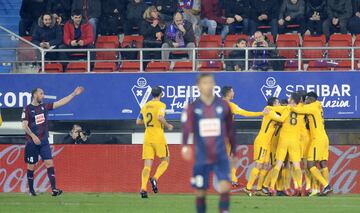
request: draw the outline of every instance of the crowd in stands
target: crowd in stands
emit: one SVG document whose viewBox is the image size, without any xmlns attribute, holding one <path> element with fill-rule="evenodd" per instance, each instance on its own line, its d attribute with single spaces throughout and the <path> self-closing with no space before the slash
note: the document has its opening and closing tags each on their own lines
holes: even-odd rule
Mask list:
<svg viewBox="0 0 360 213">
<path fill-rule="evenodd" d="M 46 49 L 55 48 L 94 48 L 96 39 L 100 35 L 117 35 L 122 34 L 127 35 L 138 34 L 144 36 L 143 47 L 148 48 L 161 48 L 196 47 L 199 39 L 202 34 L 214 35 L 219 34 L 224 41 L 228 34 L 244 34 L 254 36 L 265 36 L 257 32 L 269 32 L 274 39 L 279 34 L 295 31 L 302 35 L 325 35 L 328 40 L 333 33 L 343 33 L 360 34 L 360 0 L 145 0 L 23 0 L 20 12 L 19 36 L 32 36 L 32 41 L 41 47 Z M 170 51 L 152 51 L 144 53 L 144 59 L 159 59 L 168 60 L 170 56 Z M 69 54 L 62 53 L 60 54 L 47 54 L 47 59 L 61 58 L 65 60 L 69 58 Z M 228 56 L 235 58 L 241 56 L 243 52 L 234 52 Z M 238 69 L 243 69 L 243 63 L 229 66 Z M 271 46 L 274 44 L 263 39 L 263 46 Z M 252 52 L 252 57 L 263 57 L 258 55 L 263 53 Z M 236 45 L 244 45 L 244 40 L 239 40 Z M 192 52 L 188 52 L 189 59 L 193 58 Z M 269 51 L 265 54 L 273 55 L 273 52 Z"/>
</svg>

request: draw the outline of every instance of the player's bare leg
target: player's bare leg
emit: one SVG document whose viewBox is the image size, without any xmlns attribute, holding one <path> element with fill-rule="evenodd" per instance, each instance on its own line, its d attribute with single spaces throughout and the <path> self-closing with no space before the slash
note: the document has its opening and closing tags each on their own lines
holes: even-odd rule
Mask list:
<svg viewBox="0 0 360 213">
<path fill-rule="evenodd" d="M 228 213 L 229 209 L 230 201 L 230 192 L 231 186 L 230 182 L 226 181 L 220 181 L 219 184 L 219 191 L 220 195 L 219 204 L 219 212 L 222 213 Z"/>
<path fill-rule="evenodd" d="M 56 184 L 55 171 L 53 161 L 54 160 L 50 159 L 48 160 L 44 160 L 45 166 L 47 168 L 47 172 L 48 176 L 51 186 L 52 192 L 52 196 L 58 196 L 62 194 L 64 192 L 61 190 L 56 188 Z"/>
<path fill-rule="evenodd" d="M 29 195 L 32 196 L 36 196 L 36 193 L 34 189 L 34 176 L 35 164 L 27 164 L 27 177 L 29 189 Z"/>
<path fill-rule="evenodd" d="M 263 164 L 261 163 L 256 162 L 255 166 L 251 170 L 249 179 L 245 188 L 243 188 L 243 192 L 244 192 L 249 195 L 247 196 L 252 196 L 252 191 L 253 185 L 256 180 L 257 179 L 261 169 L 263 168 Z"/>
<path fill-rule="evenodd" d="M 198 189 L 195 193 L 196 197 L 196 207 L 197 213 L 205 213 L 206 211 L 206 190 L 202 190 Z"/>
<path fill-rule="evenodd" d="M 159 179 L 164 173 L 167 169 L 169 165 L 170 158 L 168 157 L 160 158 L 161 162 L 158 167 L 154 176 L 150 178 L 150 182 L 152 186 L 153 191 L 154 193 L 158 193 L 158 181 Z"/>
<path fill-rule="evenodd" d="M 141 186 L 141 190 L 140 195 L 141 193 L 141 198 L 148 198 L 147 189 L 147 184 L 149 180 L 151 169 L 153 162 L 153 160 L 149 159 L 145 159 L 144 162 L 144 167 L 142 171 Z"/>
<path fill-rule="evenodd" d="M 313 177 L 317 180 L 322 184 L 324 188 L 321 194 L 324 195 L 326 195 L 332 192 L 332 189 L 328 181 L 324 177 L 316 166 L 316 162 L 313 161 L 309 161 L 308 163 L 308 167 Z"/>
</svg>

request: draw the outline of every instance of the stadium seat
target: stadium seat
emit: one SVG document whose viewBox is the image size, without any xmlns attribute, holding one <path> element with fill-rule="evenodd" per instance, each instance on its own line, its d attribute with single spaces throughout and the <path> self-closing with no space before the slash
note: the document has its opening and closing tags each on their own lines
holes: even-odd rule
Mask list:
<svg viewBox="0 0 360 213">
<path fill-rule="evenodd" d="M 19 41 L 17 55 L 17 59 L 19 62 L 23 62 L 25 61 L 29 62 L 33 62 L 37 60 L 37 50 L 32 46 L 20 40 Z M 32 37 L 30 36 L 25 36 L 21 38 L 31 42 L 32 41 Z"/>
<path fill-rule="evenodd" d="M 222 42 L 221 35 L 203 35 L 200 37 L 199 48 L 218 48 L 222 46 Z M 220 57 L 221 53 L 221 51 L 217 50 L 200 50 L 198 53 L 198 58 L 201 59 L 217 59 Z"/>
<path fill-rule="evenodd" d="M 353 46 L 359 48 L 359 49 L 356 49 L 354 50 L 355 54 L 355 59 L 356 61 L 360 60 L 360 38 L 360 34 L 357 34 L 355 39 L 354 44 Z"/>
<path fill-rule="evenodd" d="M 352 45 L 352 36 L 349 34 L 334 34 L 330 36 L 330 39 L 328 43 L 328 47 L 351 47 Z M 349 48 L 345 49 L 338 49 L 328 50 L 328 58 L 334 60 L 338 58 L 347 58 L 350 56 L 350 52 L 351 52 Z"/>
<path fill-rule="evenodd" d="M 72 62 L 67 65 L 67 67 L 66 72 L 70 73 L 74 73 L 87 72 L 87 62 Z"/>
<path fill-rule="evenodd" d="M 140 62 L 136 61 L 123 61 L 120 67 L 119 71 L 122 72 L 139 72 L 140 70 Z"/>
<path fill-rule="evenodd" d="M 303 58 L 307 58 L 311 59 L 318 58 L 322 58 L 324 57 L 324 53 L 325 51 L 320 49 L 316 49 L 316 47 L 325 47 L 326 42 L 326 38 L 325 35 L 318 36 L 314 36 L 306 35 L 304 37 L 303 45 L 301 46 L 306 47 L 315 47 L 314 49 L 308 50 L 303 50 Z"/>
<path fill-rule="evenodd" d="M 288 60 L 286 61 L 285 62 L 284 67 L 284 71 L 296 71 L 300 70 L 298 68 L 298 61 L 296 60 Z M 301 70 L 304 70 L 304 65 L 302 62 L 301 66 Z"/>
<path fill-rule="evenodd" d="M 299 34 L 279 34 L 278 36 L 277 43 L 277 47 L 299 47 L 300 45 L 300 39 L 298 35 Z M 288 58 L 296 58 L 298 51 L 295 49 L 291 50 L 279 50 L 279 55 Z"/>
<path fill-rule="evenodd" d="M 99 36 L 96 41 L 96 43 L 105 43 L 109 42 L 114 44 L 116 48 L 119 47 L 119 43 L 120 44 L 118 36 Z"/>
<path fill-rule="evenodd" d="M 48 73 L 61 73 L 63 72 L 63 68 L 62 64 L 58 63 L 46 63 L 45 66 L 45 72 Z M 41 73 L 41 68 L 40 71 Z"/>
<path fill-rule="evenodd" d="M 236 35 L 227 35 L 227 36 L 224 42 L 224 47 L 234 47 L 234 46 L 237 42 L 238 40 L 242 38 L 243 39 L 247 40 L 248 42 L 248 38 L 249 39 L 247 35 L 243 34 L 238 34 Z M 231 51 L 232 50 L 225 50 L 224 53 L 225 58 L 228 58 L 228 56 Z"/>
<path fill-rule="evenodd" d="M 118 56 L 118 52 L 114 51 L 104 52 L 98 52 L 97 50 L 96 55 L 96 60 L 109 60 L 113 61 L 117 60 Z M 111 42 L 97 42 L 96 44 L 96 48 L 99 49 L 114 49 L 118 48 L 115 43 Z"/>
<path fill-rule="evenodd" d="M 146 68 L 145 71 L 148 72 L 163 72 L 170 71 L 170 62 L 160 61 L 153 61 L 148 63 Z"/>
<path fill-rule="evenodd" d="M 193 71 L 192 65 L 192 61 L 179 61 L 177 62 L 176 62 L 174 66 L 173 71 L 177 72 L 180 71 L 180 72 L 185 71 Z"/>
<path fill-rule="evenodd" d="M 307 69 L 307 71 L 327 71 L 331 70 L 331 67 L 330 67 L 328 62 L 324 60 L 320 60 L 322 61 L 309 61 Z"/>
<path fill-rule="evenodd" d="M 206 62 L 202 62 L 200 66 L 199 71 L 205 72 L 214 71 L 223 71 L 224 69 L 223 63 L 220 61 L 204 61 Z"/>
<path fill-rule="evenodd" d="M 333 70 L 340 71 L 347 71 L 351 70 L 351 60 L 343 60 L 339 61 L 335 66 L 335 69 Z M 354 68 L 355 70 L 358 69 L 358 66 L 356 62 L 355 61 Z"/>
<path fill-rule="evenodd" d="M 121 47 L 124 48 L 128 46 L 130 46 L 133 41 L 135 42 L 136 48 L 142 48 L 143 46 L 144 37 L 140 35 L 139 36 L 131 35 L 126 35 L 123 40 L 121 44 Z"/>
<path fill-rule="evenodd" d="M 96 72 L 112 72 L 116 71 L 116 63 L 112 62 L 96 62 L 94 66 L 94 67 L 93 71 Z"/>
</svg>

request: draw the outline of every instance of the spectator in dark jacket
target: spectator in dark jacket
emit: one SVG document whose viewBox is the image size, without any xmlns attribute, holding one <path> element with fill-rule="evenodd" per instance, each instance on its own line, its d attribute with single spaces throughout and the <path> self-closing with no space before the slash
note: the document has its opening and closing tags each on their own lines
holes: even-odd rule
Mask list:
<svg viewBox="0 0 360 213">
<path fill-rule="evenodd" d="M 183 10 L 184 19 L 189 21 L 189 22 L 193 24 L 193 26 L 194 32 L 196 37 L 199 38 L 201 34 L 200 23 L 200 18 L 201 4 L 201 0 L 181 0 L 179 1 L 183 3 L 182 11 Z"/>
<path fill-rule="evenodd" d="M 145 10 L 143 17 L 144 19 L 140 27 L 140 34 L 144 36 L 144 48 L 161 48 L 164 38 L 165 23 L 160 19 L 160 15 L 155 6 L 151 6 Z M 161 57 L 161 51 L 148 51 L 144 52 L 144 59 L 160 59 Z"/>
<path fill-rule="evenodd" d="M 71 20 L 67 21 L 65 25 L 64 26 L 64 31 L 63 44 L 60 48 L 67 49 L 65 48 L 74 49 L 79 48 L 83 49 L 94 48 L 94 37 L 93 33 L 92 26 L 86 19 L 82 17 L 82 13 L 81 10 L 74 10 L 72 13 Z M 67 60 L 71 58 L 69 56 L 73 54 L 73 52 L 71 53 L 63 53 L 60 59 Z M 92 53 L 92 58 L 94 58 L 93 55 Z"/>
<path fill-rule="evenodd" d="M 99 33 L 102 35 L 118 35 L 121 29 L 125 23 L 126 12 L 126 8 L 128 3 L 128 0 L 103 0 L 102 3 L 102 12 L 99 29 Z"/>
<path fill-rule="evenodd" d="M 339 32 L 343 34 L 347 34 L 347 23 L 353 12 L 352 8 L 352 4 L 351 0 L 327 0 L 327 15 L 328 17 L 326 21 L 324 21 L 323 26 L 323 32 L 326 36 L 328 40 L 329 39 L 331 34 L 335 32 Z"/>
<path fill-rule="evenodd" d="M 352 34 L 360 34 L 360 0 L 352 0 L 353 10 L 352 18 L 350 19 L 348 24 L 349 30 Z"/>
<path fill-rule="evenodd" d="M 21 20 L 20 18 L 19 27 L 19 35 L 21 36 L 25 36 L 32 35 L 33 28 L 36 26 L 39 17 L 45 12 L 47 4 L 47 0 L 23 0 L 21 5 L 20 14 Z"/>
<path fill-rule="evenodd" d="M 287 33 L 287 26 L 290 25 L 299 25 L 299 30 L 302 35 L 304 32 L 304 20 L 305 4 L 304 0 L 284 0 L 280 10 L 278 23 L 279 25 L 279 33 Z"/>
<path fill-rule="evenodd" d="M 245 49 L 243 49 L 247 47 L 247 41 L 244 39 L 239 39 L 235 45 L 234 48 L 239 48 L 235 50 L 232 50 L 229 54 L 228 60 L 229 59 L 231 60 L 227 61 L 226 62 L 226 70 L 229 71 L 244 71 L 246 67 L 245 64 L 246 64 L 245 59 L 246 58 L 245 54 Z M 248 57 L 251 58 L 251 57 L 252 56 Z"/>
<path fill-rule="evenodd" d="M 307 3 L 305 15 L 306 20 L 307 24 L 307 34 L 316 35 L 320 35 L 323 33 L 322 30 L 322 25 L 327 16 L 326 13 L 326 2 L 323 0 L 309 0 Z"/>
<path fill-rule="evenodd" d="M 275 38 L 278 32 L 278 23 L 277 25 L 278 11 L 279 5 L 277 0 L 252 0 L 250 1 L 251 9 L 251 16 L 250 33 L 253 34 L 257 31 L 257 27 L 264 25 L 270 25 L 271 27 L 271 33 Z"/>
<path fill-rule="evenodd" d="M 169 47 L 176 48 L 182 47 L 191 48 L 195 48 L 195 36 L 193 28 L 191 23 L 183 18 L 183 15 L 179 12 L 178 12 L 174 15 L 174 19 L 173 23 L 169 24 L 167 27 L 165 37 L 165 42 L 162 46 L 162 48 L 171 48 Z M 171 51 L 166 50 L 162 50 L 162 60 L 168 60 Z M 193 57 L 193 51 L 189 51 L 188 54 L 190 59 L 194 58 Z"/>
<path fill-rule="evenodd" d="M 71 8 L 72 4 L 71 0 L 48 0 L 47 8 L 47 12 L 49 12 L 53 14 L 57 14 L 61 19 L 61 23 L 64 23 L 70 19 L 71 13 Z"/>
<path fill-rule="evenodd" d="M 153 4 L 154 5 L 155 5 L 160 14 L 161 19 L 166 22 L 171 22 L 174 15 L 178 10 L 179 6 L 178 4 L 178 0 L 155 0 Z"/>
<path fill-rule="evenodd" d="M 54 17 L 49 13 L 45 13 L 45 14 L 40 17 L 39 16 L 38 24 L 35 28 L 33 32 L 32 38 L 32 42 L 37 45 L 44 49 L 51 49 L 58 48 L 62 43 L 63 38 L 62 35 L 62 31 L 60 27 L 56 24 L 56 21 Z M 57 54 L 55 53 L 50 52 L 46 54 L 46 59 L 53 60 L 57 59 Z"/>
<path fill-rule="evenodd" d="M 230 24 L 227 19 L 223 16 L 223 11 L 220 4 L 218 0 L 202 0 L 201 3 L 201 18 L 200 25 L 203 27 L 207 27 L 208 29 L 208 34 L 211 35 L 215 35 L 218 24 L 223 24 L 221 25 Z M 221 34 L 223 39 L 224 39 L 227 33 L 227 29 L 225 28 L 224 27 Z"/>
<path fill-rule="evenodd" d="M 124 31 L 125 35 L 129 35 L 133 34 L 133 28 L 135 27 L 139 29 L 141 24 L 143 20 L 143 15 L 148 6 L 142 1 L 144 0 L 131 0 L 127 6 L 126 14 L 127 12 L 126 21 L 124 27 Z"/>
<path fill-rule="evenodd" d="M 248 0 L 225 0 L 224 3 L 225 17 L 227 18 L 227 22 L 231 24 L 224 26 L 229 29 L 230 34 L 234 34 L 238 32 L 238 28 L 240 28 L 242 33 L 245 34 L 249 35 L 249 18 L 248 20 L 251 11 L 250 10 L 250 1 Z"/>
<path fill-rule="evenodd" d="M 82 10 L 83 17 L 91 24 L 93 32 L 94 38 L 95 39 L 97 35 L 97 24 L 99 19 L 101 15 L 101 8 L 102 4 L 100 3 L 103 1 L 99 0 L 85 0 L 87 1 L 81 0 L 73 0 L 72 7 L 72 11 L 75 10 Z"/>
</svg>

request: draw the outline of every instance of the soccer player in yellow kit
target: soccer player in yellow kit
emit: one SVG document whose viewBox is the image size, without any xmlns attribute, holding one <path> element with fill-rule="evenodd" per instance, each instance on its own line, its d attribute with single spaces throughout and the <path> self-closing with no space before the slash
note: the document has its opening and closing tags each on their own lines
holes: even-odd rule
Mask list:
<svg viewBox="0 0 360 213">
<path fill-rule="evenodd" d="M 245 110 L 241 108 L 237 105 L 235 103 L 231 102 L 234 98 L 235 93 L 232 87 L 230 86 L 223 86 L 221 90 L 222 98 L 229 103 L 230 108 L 233 114 L 234 115 L 238 115 L 246 117 L 255 117 L 262 116 L 263 114 L 263 112 L 252 112 Z M 237 168 L 233 167 L 231 169 L 231 175 L 232 185 L 233 187 L 237 187 L 239 186 L 238 181 L 238 179 L 236 175 L 236 169 Z M 230 153 L 230 144 L 227 144 L 227 151 L 229 155 Z"/>
<path fill-rule="evenodd" d="M 144 167 L 142 171 L 141 186 L 141 191 L 140 193 L 142 198 L 148 198 L 147 189 L 147 183 L 149 180 L 152 165 L 155 155 L 160 158 L 161 162 L 158 167 L 154 176 L 150 178 L 150 182 L 152 186 L 154 193 L 158 193 L 158 181 L 161 176 L 165 172 L 168 167 L 169 163 L 169 149 L 167 145 L 164 133 L 164 127 L 166 127 L 170 132 L 174 127 L 165 120 L 165 115 L 166 105 L 160 101 L 162 94 L 162 87 L 154 87 L 151 92 L 153 99 L 145 104 L 141 109 L 140 115 L 136 122 L 137 125 L 145 125 L 145 133 L 142 154 L 142 158 L 144 161 Z"/>
<path fill-rule="evenodd" d="M 243 188 L 243 192 L 247 193 L 250 196 L 252 196 L 252 190 L 255 180 L 259 177 L 257 190 L 261 190 L 262 184 L 264 180 L 267 173 L 268 168 L 268 164 L 270 160 L 270 148 L 271 142 L 275 132 L 278 127 L 277 122 L 281 122 L 280 117 L 275 111 L 270 108 L 273 106 L 280 106 L 280 102 L 279 102 L 278 98 L 273 97 L 268 99 L 267 105 L 268 105 L 265 109 L 266 113 L 263 118 L 260 130 L 254 142 L 254 154 L 253 158 L 256 163 L 254 168 L 251 170 L 249 179 L 247 184 L 245 188 Z"/>
<path fill-rule="evenodd" d="M 308 115 L 310 131 L 311 141 L 307 157 L 308 164 L 308 168 L 311 173 L 324 187 L 321 195 L 326 195 L 332 192 L 332 189 L 329 183 L 329 171 L 327 165 L 329 150 L 329 140 L 325 128 L 324 124 L 323 111 L 321 103 L 317 100 L 318 96 L 315 92 L 309 92 L 306 96 L 305 106 L 299 107 L 293 107 L 292 110 L 297 113 L 306 114 Z M 320 163 L 321 171 L 316 167 L 316 163 Z"/>
<path fill-rule="evenodd" d="M 280 122 L 282 122 L 282 127 L 280 131 L 280 135 L 276 153 L 276 164 L 273 169 L 272 174 L 270 188 L 270 193 L 275 196 L 275 185 L 278 179 L 279 173 L 287 154 L 288 154 L 289 159 L 293 164 L 295 170 L 294 173 L 294 178 L 297 183 L 298 187 L 295 194 L 297 195 L 301 195 L 302 177 L 302 173 L 300 165 L 301 158 L 300 135 L 298 118 L 298 114 L 290 111 L 290 107 L 286 107 L 284 111 L 281 114 Z M 299 104 L 301 98 L 299 94 L 295 93 L 291 93 L 289 100 L 289 105 L 292 106 Z"/>
</svg>

